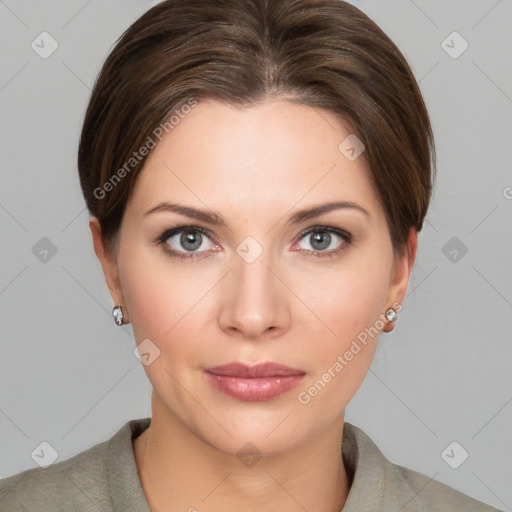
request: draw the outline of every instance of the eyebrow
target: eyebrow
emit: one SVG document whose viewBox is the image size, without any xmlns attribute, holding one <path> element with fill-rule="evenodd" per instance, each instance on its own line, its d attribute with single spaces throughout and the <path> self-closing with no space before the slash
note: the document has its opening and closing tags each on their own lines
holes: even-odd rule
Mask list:
<svg viewBox="0 0 512 512">
<path fill-rule="evenodd" d="M 157 205 L 145 213 L 144 216 L 158 212 L 172 212 L 212 224 L 226 227 L 226 223 L 220 215 L 214 212 L 167 202 L 162 202 Z M 325 204 L 316 205 L 300 210 L 292 215 L 288 220 L 286 224 L 297 224 L 337 209 L 352 209 L 360 212 L 370 217 L 369 212 L 358 203 L 347 201 L 338 201 Z"/>
</svg>

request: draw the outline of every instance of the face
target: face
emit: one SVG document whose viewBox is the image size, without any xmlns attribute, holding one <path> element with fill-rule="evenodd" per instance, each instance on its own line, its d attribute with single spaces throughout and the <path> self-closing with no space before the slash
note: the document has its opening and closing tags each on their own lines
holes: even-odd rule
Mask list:
<svg viewBox="0 0 512 512">
<path fill-rule="evenodd" d="M 131 322 L 137 344 L 143 343 L 149 364 L 143 367 L 152 385 L 159 415 L 163 413 L 209 444 L 233 455 L 249 440 L 263 453 L 274 454 L 299 445 L 343 420 L 344 409 L 364 379 L 374 355 L 379 332 L 390 327 L 383 314 L 388 307 L 402 303 L 412 263 L 411 257 L 395 258 L 384 213 L 370 183 L 363 156 L 350 162 L 337 147 L 351 133 L 329 112 L 283 101 L 266 102 L 247 109 L 238 109 L 210 99 L 200 103 L 166 135 L 148 157 L 126 209 L 121 226 L 117 254 L 108 257 L 97 249 L 110 287 Z M 273 362 L 295 369 L 294 376 L 277 376 L 277 372 L 261 380 L 215 376 L 207 370 L 233 361 L 250 365 Z M 331 204 L 336 205 L 314 213 L 311 209 Z M 93 231 L 97 248 L 101 237 Z"/>
</svg>

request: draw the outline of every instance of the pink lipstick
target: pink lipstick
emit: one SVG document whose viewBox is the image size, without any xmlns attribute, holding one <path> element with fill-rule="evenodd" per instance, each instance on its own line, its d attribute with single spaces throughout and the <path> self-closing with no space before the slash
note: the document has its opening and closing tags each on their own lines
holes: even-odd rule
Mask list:
<svg viewBox="0 0 512 512">
<path fill-rule="evenodd" d="M 301 382 L 305 375 L 304 371 L 296 369 L 280 364 L 271 362 L 267 363 L 262 363 L 252 366 L 242 363 L 234 362 L 205 369 L 205 374 L 209 382 L 217 389 L 237 399 L 249 401 L 262 401 L 274 398 L 293 388 Z"/>
</svg>

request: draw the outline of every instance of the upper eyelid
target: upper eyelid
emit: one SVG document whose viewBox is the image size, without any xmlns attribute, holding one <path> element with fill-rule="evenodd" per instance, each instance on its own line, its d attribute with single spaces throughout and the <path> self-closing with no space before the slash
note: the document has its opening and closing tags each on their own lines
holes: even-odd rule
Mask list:
<svg viewBox="0 0 512 512">
<path fill-rule="evenodd" d="M 201 226 L 193 225 L 181 225 L 173 228 L 170 228 L 163 231 L 162 234 L 157 237 L 160 240 L 164 239 L 165 240 L 185 231 L 196 231 L 207 235 L 214 242 L 216 238 L 210 230 Z"/>
<path fill-rule="evenodd" d="M 348 238 L 352 238 L 352 234 L 347 231 L 343 229 L 332 226 L 324 225 L 315 225 L 301 232 L 302 233 L 298 236 L 302 238 L 312 232 L 319 231 L 326 231 L 335 234 L 339 236 L 345 236 Z"/>
</svg>

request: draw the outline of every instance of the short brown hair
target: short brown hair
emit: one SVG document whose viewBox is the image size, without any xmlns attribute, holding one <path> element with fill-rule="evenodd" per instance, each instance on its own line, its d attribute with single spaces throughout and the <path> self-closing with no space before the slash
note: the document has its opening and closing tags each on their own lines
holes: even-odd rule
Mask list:
<svg viewBox="0 0 512 512">
<path fill-rule="evenodd" d="M 78 152 L 78 167 L 82 189 L 89 212 L 98 218 L 106 241 L 109 245 L 118 233 L 127 202 L 146 157 L 138 157 L 128 169 L 126 163 L 170 115 L 192 99 L 212 98 L 240 107 L 248 107 L 269 98 L 284 98 L 292 102 L 326 109 L 339 117 L 365 145 L 364 153 L 375 189 L 385 212 L 394 250 L 400 254 L 406 245 L 410 227 L 421 230 L 430 200 L 435 167 L 434 141 L 428 114 L 416 80 L 404 57 L 395 45 L 370 18 L 354 6 L 339 0 L 166 0 L 152 8 L 132 24 L 119 39 L 103 65 L 94 87 L 85 117 Z"/>
</svg>

